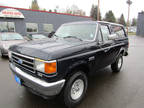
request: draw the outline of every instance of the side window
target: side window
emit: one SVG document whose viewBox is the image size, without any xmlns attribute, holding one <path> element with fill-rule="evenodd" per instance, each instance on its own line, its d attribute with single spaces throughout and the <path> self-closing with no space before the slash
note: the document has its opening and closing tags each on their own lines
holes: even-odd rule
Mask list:
<svg viewBox="0 0 144 108">
<path fill-rule="evenodd" d="M 0 32 L 15 32 L 15 26 L 14 22 L 0 22 Z"/>
<path fill-rule="evenodd" d="M 117 34 L 119 38 L 125 37 L 125 33 L 123 27 L 119 26 L 115 26 L 113 25 L 111 26 L 112 32 L 113 33 Z"/>
<path fill-rule="evenodd" d="M 104 41 L 108 41 L 108 37 L 110 33 L 109 30 L 108 26 L 104 25 L 101 25 L 101 30 L 103 38 Z"/>
<path fill-rule="evenodd" d="M 32 32 L 35 33 L 33 32 L 38 32 L 38 24 L 34 23 L 26 23 L 26 28 L 27 32 L 30 32 L 28 33 Z"/>
</svg>

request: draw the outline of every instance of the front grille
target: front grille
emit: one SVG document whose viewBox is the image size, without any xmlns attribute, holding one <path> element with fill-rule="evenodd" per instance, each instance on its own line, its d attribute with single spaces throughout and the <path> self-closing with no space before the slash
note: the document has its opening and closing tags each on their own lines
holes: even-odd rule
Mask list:
<svg viewBox="0 0 144 108">
<path fill-rule="evenodd" d="M 35 73 L 34 64 L 34 58 L 33 58 L 23 55 L 15 53 L 12 53 L 12 62 L 16 65 L 17 65 L 21 68 L 25 70 L 29 71 L 33 73 Z"/>
</svg>

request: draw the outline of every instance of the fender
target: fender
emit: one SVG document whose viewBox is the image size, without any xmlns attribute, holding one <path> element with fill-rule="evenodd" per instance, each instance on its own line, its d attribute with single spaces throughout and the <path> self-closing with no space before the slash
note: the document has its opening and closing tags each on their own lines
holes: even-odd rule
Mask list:
<svg viewBox="0 0 144 108">
<path fill-rule="evenodd" d="M 121 48 L 119 51 L 118 56 L 121 52 L 124 56 L 125 50 L 125 49 L 126 48 L 122 47 Z"/>
<path fill-rule="evenodd" d="M 89 68 L 88 61 L 86 60 L 78 60 L 80 61 L 75 61 L 73 64 L 68 67 L 66 74 L 68 75 L 72 73 L 72 69 L 73 70 L 79 67 L 89 70 Z M 88 74 L 88 72 L 85 73 Z"/>
</svg>

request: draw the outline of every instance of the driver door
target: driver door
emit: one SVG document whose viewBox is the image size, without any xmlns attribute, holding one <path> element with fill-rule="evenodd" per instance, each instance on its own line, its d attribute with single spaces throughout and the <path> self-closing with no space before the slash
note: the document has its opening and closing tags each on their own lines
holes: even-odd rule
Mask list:
<svg viewBox="0 0 144 108">
<path fill-rule="evenodd" d="M 111 64 L 112 62 L 114 51 L 114 49 L 112 47 L 114 41 L 113 40 L 109 40 L 108 37 L 110 34 L 110 30 L 108 25 L 101 25 L 100 29 L 103 40 L 103 42 L 99 43 L 100 47 L 101 47 L 101 51 L 102 57 L 100 63 L 99 62 L 100 68 L 101 68 L 105 67 Z"/>
</svg>

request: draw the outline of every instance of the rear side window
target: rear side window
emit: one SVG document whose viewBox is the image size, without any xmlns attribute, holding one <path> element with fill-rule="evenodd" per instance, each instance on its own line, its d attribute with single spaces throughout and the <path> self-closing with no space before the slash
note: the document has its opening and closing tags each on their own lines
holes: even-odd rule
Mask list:
<svg viewBox="0 0 144 108">
<path fill-rule="evenodd" d="M 113 33 L 117 34 L 119 38 L 125 37 L 125 33 L 123 27 L 119 26 L 115 26 L 113 25 L 111 26 L 112 32 Z"/>
<path fill-rule="evenodd" d="M 103 38 L 104 41 L 108 41 L 109 39 L 108 40 L 109 33 L 110 35 L 109 29 L 107 25 L 101 25 L 101 30 Z"/>
</svg>

